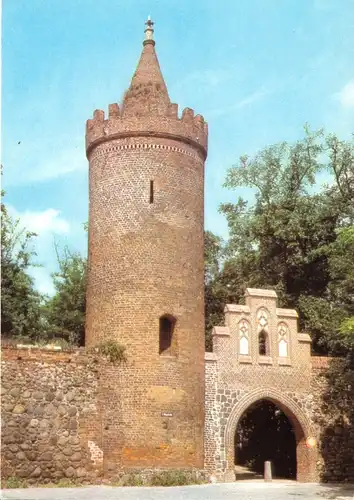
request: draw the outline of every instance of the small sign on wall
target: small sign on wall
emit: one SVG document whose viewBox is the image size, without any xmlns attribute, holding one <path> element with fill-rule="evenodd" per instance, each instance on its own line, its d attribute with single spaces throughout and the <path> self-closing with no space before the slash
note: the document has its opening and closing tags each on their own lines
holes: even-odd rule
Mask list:
<svg viewBox="0 0 354 500">
<path fill-rule="evenodd" d="M 173 415 L 173 413 L 171 412 L 161 412 L 161 416 L 164 417 L 172 417 Z"/>
</svg>

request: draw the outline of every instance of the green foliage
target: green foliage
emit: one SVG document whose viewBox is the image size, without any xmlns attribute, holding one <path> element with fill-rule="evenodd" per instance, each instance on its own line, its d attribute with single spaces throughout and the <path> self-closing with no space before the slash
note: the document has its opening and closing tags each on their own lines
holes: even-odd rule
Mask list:
<svg viewBox="0 0 354 500">
<path fill-rule="evenodd" d="M 51 482 L 43 484 L 37 484 L 36 487 L 45 488 L 69 488 L 78 487 L 82 486 L 78 480 L 74 480 L 67 478 L 62 478 L 55 482 Z"/>
<path fill-rule="evenodd" d="M 118 479 L 111 482 L 111 486 L 162 486 L 166 487 L 173 486 L 179 486 L 193 484 L 202 484 L 206 481 L 194 471 L 190 472 L 179 470 L 167 470 L 163 471 L 154 472 L 150 477 L 143 475 L 138 472 L 137 473 L 133 472 L 129 474 L 124 474 Z"/>
<path fill-rule="evenodd" d="M 36 339 L 42 334 L 42 322 L 40 309 L 42 297 L 34 288 L 34 280 L 29 274 L 29 270 L 33 265 L 32 258 L 36 255 L 32 248 L 33 240 L 36 234 L 21 227 L 20 220 L 14 220 L 10 215 L 3 201 L 1 207 L 1 278 L 2 300 L 1 329 L 3 338 L 17 338 Z"/>
<path fill-rule="evenodd" d="M 78 253 L 74 253 L 65 247 L 61 255 L 56 247 L 59 271 L 53 274 L 53 280 L 56 292 L 54 296 L 48 300 L 45 309 L 45 313 L 47 320 L 47 327 L 50 332 L 56 336 L 64 338 L 71 344 L 84 345 L 85 325 L 86 299 L 86 281 L 87 261 Z"/>
<path fill-rule="evenodd" d="M 126 361 L 126 354 L 125 352 L 126 348 L 113 339 L 108 339 L 101 342 L 90 349 L 90 352 L 99 354 L 108 358 L 111 363 L 116 364 L 120 364 Z"/>
<path fill-rule="evenodd" d="M 220 262 L 223 250 L 223 243 L 221 239 L 209 231 L 206 231 L 204 235 L 204 252 L 205 274 L 205 307 L 206 331 L 205 344 L 207 352 L 212 350 L 212 339 L 211 334 L 213 326 L 222 321 L 222 305 L 224 298 L 222 291 L 218 286 L 218 278 L 220 271 Z"/>
<path fill-rule="evenodd" d="M 206 256 L 209 261 L 206 267 L 206 331 L 210 331 L 212 325 L 222 321 L 222 311 L 226 302 L 241 300 L 247 287 L 276 289 L 279 299 L 279 306 L 296 307 L 300 313 L 300 325 L 312 335 L 316 352 L 342 352 L 347 349 L 352 338 L 349 321 L 354 315 L 353 243 L 354 213 L 354 141 L 340 141 L 335 135 L 325 135 L 323 131 L 312 132 L 305 126 L 305 137 L 293 144 L 283 143 L 267 147 L 251 158 L 246 156 L 241 157 L 239 164 L 229 169 L 224 186 L 235 191 L 240 187 L 249 188 L 254 197 L 253 204 L 240 197 L 233 203 L 223 203 L 219 209 L 227 218 L 230 237 L 221 254 L 216 253 L 219 267 L 213 261 L 216 245 L 206 237 L 206 242 L 209 246 Z M 327 185 L 318 186 L 318 177 L 325 174 L 329 181 Z"/>
<path fill-rule="evenodd" d="M 127 474 L 117 481 L 112 482 L 112 486 L 122 486 L 127 487 L 132 486 L 130 487 L 142 486 L 146 485 L 146 484 L 143 477 L 139 474 L 135 473 L 130 473 L 132 474 Z"/>
<path fill-rule="evenodd" d="M 23 479 L 22 479 L 15 477 L 9 477 L 3 480 L 2 481 L 2 488 L 11 489 L 19 489 L 27 488 L 28 486 L 27 482 Z"/>
<path fill-rule="evenodd" d="M 172 471 L 167 470 L 152 474 L 150 482 L 150 486 L 162 486 L 167 487 L 176 486 L 180 486 L 192 484 L 202 484 L 203 482 L 197 475 L 196 473 L 187 474 L 186 472 L 182 471 Z"/>
</svg>

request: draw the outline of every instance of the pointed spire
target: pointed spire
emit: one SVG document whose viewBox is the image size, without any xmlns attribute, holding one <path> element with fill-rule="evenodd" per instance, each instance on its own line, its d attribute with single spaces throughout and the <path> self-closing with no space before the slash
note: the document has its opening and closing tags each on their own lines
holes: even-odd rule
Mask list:
<svg viewBox="0 0 354 500">
<path fill-rule="evenodd" d="M 145 32 L 145 38 L 144 43 L 145 45 L 148 40 L 150 42 L 148 43 L 153 43 L 153 45 L 155 45 L 155 41 L 153 39 L 153 35 L 154 31 L 153 27 L 154 23 L 151 19 L 149 14 L 147 21 L 145 23 L 146 27 L 147 26 L 144 32 Z"/>
<path fill-rule="evenodd" d="M 125 95 L 123 105 L 123 110 L 124 114 L 143 114 L 151 112 L 155 112 L 158 114 L 165 114 L 170 106 L 170 100 L 165 82 L 161 72 L 155 49 L 155 42 L 153 39 L 153 27 L 154 23 L 149 17 L 145 23 L 146 27 L 144 31 L 145 37 L 143 44 L 143 48 L 140 59 L 129 88 Z"/>
</svg>

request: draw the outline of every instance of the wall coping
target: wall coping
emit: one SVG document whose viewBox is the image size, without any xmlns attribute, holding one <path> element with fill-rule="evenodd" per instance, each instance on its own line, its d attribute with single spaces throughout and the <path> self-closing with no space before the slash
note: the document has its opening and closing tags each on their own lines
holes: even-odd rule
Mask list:
<svg viewBox="0 0 354 500">
<path fill-rule="evenodd" d="M 298 333 L 297 337 L 299 342 L 302 343 L 312 343 L 312 340 L 309 334 L 305 333 Z"/>
<path fill-rule="evenodd" d="M 241 312 L 249 314 L 250 312 L 250 307 L 245 305 L 235 304 L 226 304 L 225 309 L 224 307 L 224 312 Z"/>
<path fill-rule="evenodd" d="M 245 294 L 245 296 L 267 297 L 276 298 L 277 298 L 277 295 L 275 291 L 273 290 L 259 289 L 247 288 Z"/>
<path fill-rule="evenodd" d="M 311 365 L 312 369 L 328 368 L 332 360 L 337 359 L 339 359 L 338 358 L 323 356 L 311 356 Z"/>
<path fill-rule="evenodd" d="M 3 346 L 1 349 L 2 361 L 35 362 L 61 363 L 86 364 L 91 360 L 97 357 L 93 354 L 87 353 L 83 348 L 79 348 L 63 350 L 55 350 L 41 346 L 19 344 L 18 346 Z"/>
<path fill-rule="evenodd" d="M 218 360 L 218 356 L 213 352 L 205 352 L 205 361 L 214 362 L 216 362 Z"/>
<path fill-rule="evenodd" d="M 298 318 L 298 314 L 297 311 L 292 309 L 276 308 L 276 312 L 277 316 L 282 317 L 293 317 Z"/>
<path fill-rule="evenodd" d="M 215 336 L 230 336 L 230 331 L 229 327 L 221 326 L 215 326 L 212 331 L 212 335 Z"/>
</svg>

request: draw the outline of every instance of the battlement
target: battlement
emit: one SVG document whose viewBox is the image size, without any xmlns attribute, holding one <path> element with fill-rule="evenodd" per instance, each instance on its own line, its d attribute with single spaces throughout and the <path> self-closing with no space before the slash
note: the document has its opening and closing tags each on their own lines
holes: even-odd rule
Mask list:
<svg viewBox="0 0 354 500">
<path fill-rule="evenodd" d="M 103 142 L 123 137 L 130 137 L 147 136 L 160 137 L 172 139 L 184 142 L 197 148 L 205 160 L 207 153 L 208 126 L 201 115 L 194 115 L 194 111 L 188 107 L 183 110 L 181 118 L 178 115 L 178 104 L 169 104 L 167 111 L 164 115 L 158 114 L 151 109 L 151 113 L 135 114 L 126 113 L 124 108 L 120 108 L 118 104 L 114 103 L 109 105 L 108 119 L 103 110 L 95 110 L 92 119 L 87 120 L 86 129 L 86 150 L 88 158 L 93 148 Z"/>
</svg>

